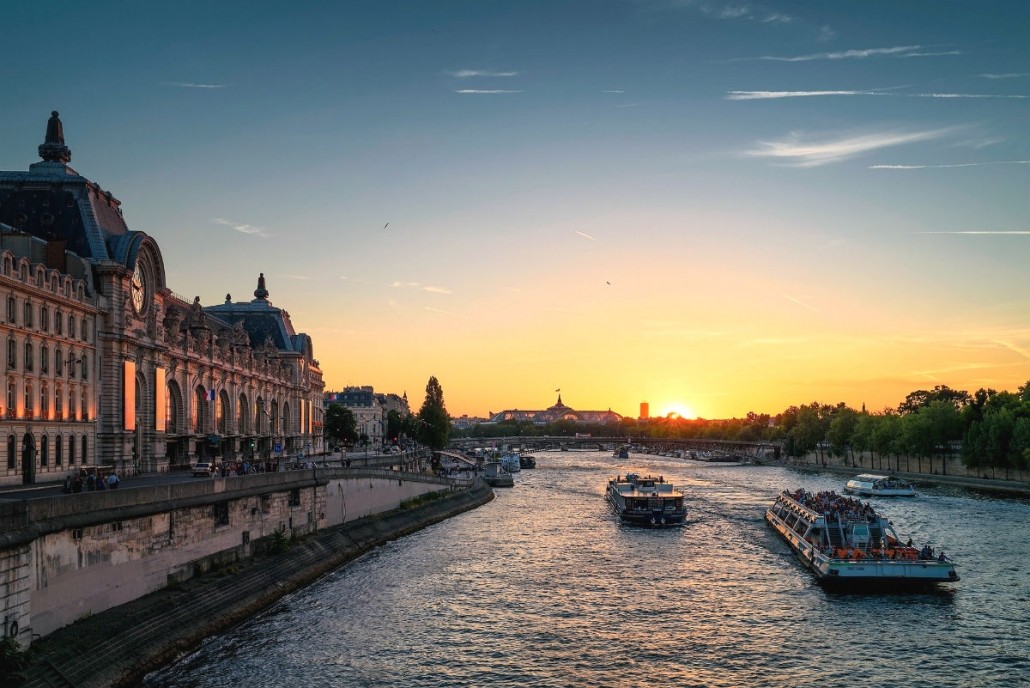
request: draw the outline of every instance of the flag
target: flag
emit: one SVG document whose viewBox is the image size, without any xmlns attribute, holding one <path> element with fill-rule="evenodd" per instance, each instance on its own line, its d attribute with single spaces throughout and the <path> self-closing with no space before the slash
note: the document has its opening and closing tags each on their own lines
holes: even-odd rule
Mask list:
<svg viewBox="0 0 1030 688">
<path fill-rule="evenodd" d="M 214 401 L 215 399 L 215 393 L 214 389 L 209 389 L 206 394 L 206 399 L 209 401 Z"/>
<path fill-rule="evenodd" d="M 559 388 L 555 390 L 555 392 L 560 393 L 561 389 L 560 391 L 560 388 Z"/>
</svg>

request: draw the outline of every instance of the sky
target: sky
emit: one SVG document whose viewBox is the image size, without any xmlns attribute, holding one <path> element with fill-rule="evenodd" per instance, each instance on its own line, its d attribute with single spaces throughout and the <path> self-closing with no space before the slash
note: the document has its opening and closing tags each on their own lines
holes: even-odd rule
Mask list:
<svg viewBox="0 0 1030 688">
<path fill-rule="evenodd" d="M 438 379 L 451 415 L 547 408 L 558 396 L 570 407 L 636 416 L 643 401 L 652 413 L 729 419 L 817 401 L 875 410 L 897 406 L 910 391 L 942 385 L 1015 391 L 1030 375 L 1030 3 L 950 1 L 548 0 L 526 1 L 146 2 L 88 2 L 5 3 L 0 31 L 0 170 L 24 170 L 35 161 L 51 109 L 60 111 L 74 168 L 120 198 L 127 223 L 159 241 L 171 290 L 209 305 L 250 299 L 263 271 L 272 303 L 288 311 L 297 330 L 311 335 L 328 391 L 359 384 L 406 395 L 417 410 L 431 375 Z"/>
</svg>

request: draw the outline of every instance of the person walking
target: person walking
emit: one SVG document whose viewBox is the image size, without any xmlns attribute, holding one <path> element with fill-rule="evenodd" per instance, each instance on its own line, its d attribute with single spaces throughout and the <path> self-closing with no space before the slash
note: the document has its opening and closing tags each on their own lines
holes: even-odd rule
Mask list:
<svg viewBox="0 0 1030 688">
<path fill-rule="evenodd" d="M 120 481 L 116 473 L 112 472 L 109 476 L 107 481 L 109 489 L 117 489 L 119 485 Z"/>
</svg>

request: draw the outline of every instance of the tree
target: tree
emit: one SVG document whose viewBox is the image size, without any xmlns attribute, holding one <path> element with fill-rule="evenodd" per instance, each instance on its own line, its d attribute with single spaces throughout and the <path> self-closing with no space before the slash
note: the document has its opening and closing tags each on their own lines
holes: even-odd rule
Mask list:
<svg viewBox="0 0 1030 688">
<path fill-rule="evenodd" d="M 421 442 L 434 450 L 440 450 L 447 446 L 450 434 L 450 419 L 445 406 L 442 387 L 435 376 L 431 376 L 427 384 L 425 398 L 417 415 L 419 423 L 419 435 Z"/>
<path fill-rule="evenodd" d="M 401 434 L 403 430 L 403 419 L 399 411 L 392 409 L 387 412 L 386 423 L 386 437 L 389 444 L 399 442 Z"/>
<path fill-rule="evenodd" d="M 325 410 L 324 429 L 325 435 L 331 444 L 338 446 L 345 445 L 353 445 L 358 439 L 356 423 L 353 413 L 345 407 L 337 403 L 333 403 Z"/>
<path fill-rule="evenodd" d="M 972 398 L 967 391 L 959 390 L 954 390 L 945 385 L 937 385 L 931 390 L 916 390 L 907 395 L 905 401 L 898 406 L 898 413 L 904 415 L 915 411 L 935 401 L 943 401 L 951 404 L 957 409 L 962 407 L 971 402 Z"/>
<path fill-rule="evenodd" d="M 832 452 L 838 456 L 843 456 L 852 447 L 852 439 L 858 420 L 858 412 L 848 406 L 842 406 L 835 409 L 827 431 L 826 438 L 830 443 Z M 854 465 L 854 454 L 852 450 L 852 465 Z"/>
</svg>

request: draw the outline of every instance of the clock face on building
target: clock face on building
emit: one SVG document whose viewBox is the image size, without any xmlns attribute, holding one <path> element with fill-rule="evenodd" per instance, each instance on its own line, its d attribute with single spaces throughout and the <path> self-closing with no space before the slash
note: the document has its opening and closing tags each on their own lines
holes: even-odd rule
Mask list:
<svg viewBox="0 0 1030 688">
<path fill-rule="evenodd" d="M 146 276 L 138 262 L 131 278 L 131 297 L 133 308 L 137 314 L 143 314 L 147 305 L 147 285 Z"/>
</svg>

